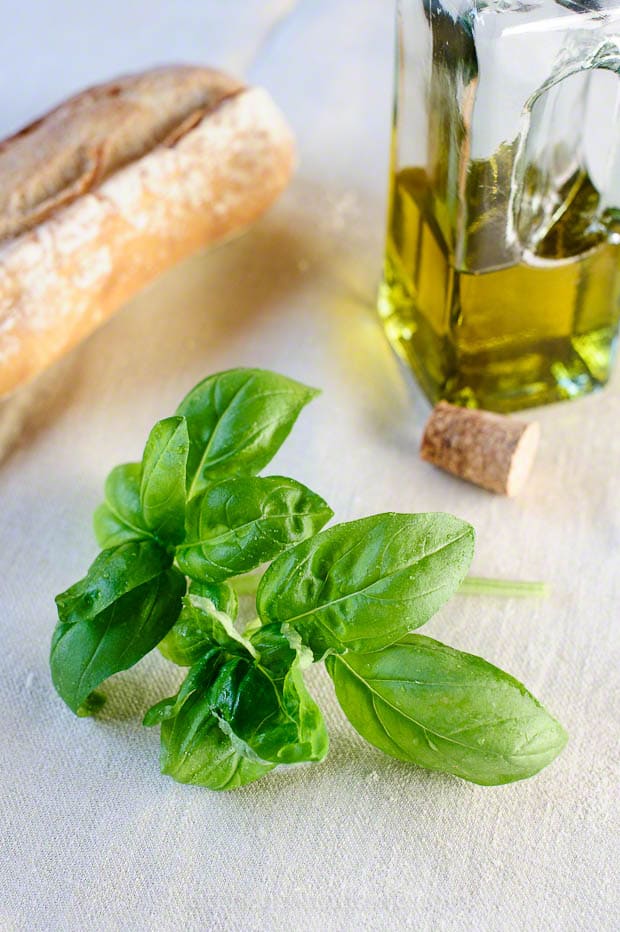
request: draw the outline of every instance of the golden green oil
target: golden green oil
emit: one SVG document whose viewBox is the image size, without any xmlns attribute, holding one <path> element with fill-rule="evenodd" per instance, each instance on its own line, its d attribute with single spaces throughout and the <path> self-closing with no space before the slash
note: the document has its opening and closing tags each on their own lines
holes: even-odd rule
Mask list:
<svg viewBox="0 0 620 932">
<path fill-rule="evenodd" d="M 442 211 L 424 170 L 410 167 L 393 175 L 384 275 L 379 297 L 379 309 L 389 339 L 412 368 L 425 393 L 433 403 L 441 398 L 466 406 L 507 411 L 582 395 L 605 383 L 610 375 L 620 308 L 620 248 L 599 231 L 588 232 L 593 198 L 599 198 L 586 175 L 572 178 L 562 194 L 569 209 L 564 209 L 538 244 L 533 264 L 521 262 L 478 273 L 459 271 L 442 230 Z M 493 208 L 478 214 L 477 226 L 468 230 L 467 250 L 493 249 Z M 586 250 L 572 255 L 577 238 Z M 486 238 L 477 235 L 486 228 Z"/>
</svg>

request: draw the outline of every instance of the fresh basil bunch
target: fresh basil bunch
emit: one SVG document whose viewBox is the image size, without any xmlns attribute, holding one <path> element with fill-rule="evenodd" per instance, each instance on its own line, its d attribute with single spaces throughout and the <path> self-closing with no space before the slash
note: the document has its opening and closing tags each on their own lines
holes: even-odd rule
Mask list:
<svg viewBox="0 0 620 932">
<path fill-rule="evenodd" d="M 145 725 L 161 724 L 161 770 L 182 782 L 226 790 L 256 780 L 276 766 L 324 759 L 329 742 L 321 712 L 304 685 L 304 671 L 310 664 L 324 660 L 344 712 L 361 736 L 389 755 L 489 786 L 533 776 L 556 756 L 567 741 L 563 729 L 517 681 L 485 661 L 414 634 L 462 584 L 472 559 L 474 534 L 471 525 L 448 514 L 381 514 L 320 530 L 334 514 L 322 498 L 291 478 L 258 476 L 285 440 L 298 416 L 317 392 L 280 375 L 256 369 L 236 369 L 208 377 L 190 392 L 173 416 L 154 425 L 140 462 L 119 466 L 107 477 L 104 502 L 95 513 L 95 532 L 102 550 L 84 578 L 56 598 L 59 620 L 53 635 L 50 662 L 54 686 L 75 714 L 92 714 L 104 700 L 96 690 L 107 677 L 130 667 L 156 646 L 169 661 L 190 668 L 176 696 L 163 699 L 146 713 Z M 239 578 L 270 560 L 256 595 L 258 618 L 241 633 L 236 626 Z"/>
</svg>

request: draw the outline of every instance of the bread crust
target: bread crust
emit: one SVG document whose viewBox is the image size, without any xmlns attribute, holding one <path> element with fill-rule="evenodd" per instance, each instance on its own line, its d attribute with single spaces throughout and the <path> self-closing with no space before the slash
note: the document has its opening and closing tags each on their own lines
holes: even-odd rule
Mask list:
<svg viewBox="0 0 620 932">
<path fill-rule="evenodd" d="M 16 212 L 4 211 L 6 237 L 0 240 L 0 397 L 28 380 L 91 333 L 140 288 L 182 258 L 247 226 L 270 205 L 289 180 L 294 158 L 292 137 L 284 120 L 265 90 L 245 87 L 215 71 L 182 69 L 160 69 L 84 92 L 0 145 L 0 206 L 12 196 L 6 179 L 17 180 L 18 152 L 38 147 L 40 164 L 54 164 L 42 186 L 28 159 L 14 190 L 36 192 L 22 199 L 22 227 L 16 220 Z M 106 131 L 110 140 L 95 170 L 75 171 L 76 157 L 87 143 L 97 147 Z M 161 76 L 166 76 L 167 110 L 162 119 L 148 119 L 162 107 Z M 113 104 L 121 99 L 125 115 L 115 122 Z M 175 77 L 179 85 L 179 103 L 173 107 Z M 43 215 L 32 218 L 47 198 Z"/>
</svg>

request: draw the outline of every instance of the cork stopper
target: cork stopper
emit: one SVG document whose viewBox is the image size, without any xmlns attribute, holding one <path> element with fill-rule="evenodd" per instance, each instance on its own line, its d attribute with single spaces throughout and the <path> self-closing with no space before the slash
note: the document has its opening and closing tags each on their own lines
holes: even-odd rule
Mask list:
<svg viewBox="0 0 620 932">
<path fill-rule="evenodd" d="M 477 409 L 461 408 L 442 401 L 433 410 L 426 425 L 419 453 L 423 459 L 461 478 L 499 494 L 514 496 L 523 488 L 531 469 L 539 441 L 540 431 L 538 423 L 522 421 L 514 418 Z"/>
</svg>

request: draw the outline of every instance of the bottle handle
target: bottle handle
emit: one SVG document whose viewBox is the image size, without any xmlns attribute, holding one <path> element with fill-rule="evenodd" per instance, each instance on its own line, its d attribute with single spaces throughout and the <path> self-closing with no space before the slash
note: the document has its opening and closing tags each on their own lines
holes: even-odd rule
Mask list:
<svg viewBox="0 0 620 932">
<path fill-rule="evenodd" d="M 512 171 L 508 237 L 520 250 L 531 257 L 570 258 L 607 239 L 618 243 L 620 235 L 620 128 L 616 119 L 612 125 L 612 136 L 604 157 L 603 184 L 595 185 L 589 171 L 585 125 L 592 75 L 598 70 L 612 72 L 620 77 L 620 38 L 596 35 L 585 29 L 572 34 L 560 53 L 550 77 L 527 99 L 522 112 L 522 122 Z M 559 223 L 574 231 L 583 227 L 583 235 L 561 236 L 562 248 L 559 253 L 552 231 Z M 560 121 L 558 132 L 554 133 L 554 120 Z M 620 95 L 617 91 L 616 103 L 620 108 Z M 574 81 L 581 74 L 582 81 Z"/>
</svg>

